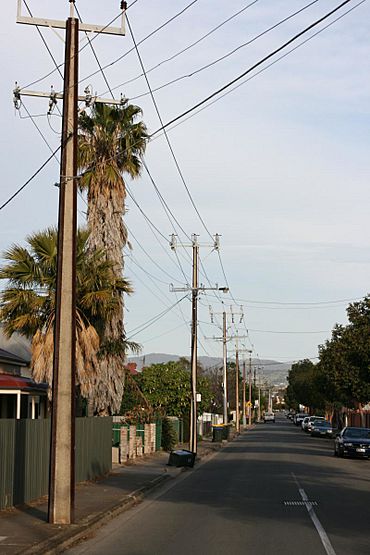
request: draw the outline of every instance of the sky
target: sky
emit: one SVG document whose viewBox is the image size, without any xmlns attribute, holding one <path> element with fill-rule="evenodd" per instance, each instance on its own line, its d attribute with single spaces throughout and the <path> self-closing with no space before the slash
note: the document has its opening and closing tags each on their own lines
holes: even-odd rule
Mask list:
<svg viewBox="0 0 370 555">
<path fill-rule="evenodd" d="M 125 321 L 127 336 L 142 344 L 142 353 L 161 352 L 183 355 L 190 354 L 191 303 L 188 291 L 177 292 L 191 282 L 191 235 L 197 233 L 200 246 L 200 283 L 207 288 L 230 286 L 229 294 L 209 289 L 199 295 L 199 355 L 222 356 L 222 344 L 212 338 L 221 336 L 222 311 L 228 312 L 228 334 L 241 336 L 239 347 L 253 350 L 254 357 L 288 361 L 318 357 L 318 346 L 330 338 L 334 323 L 345 323 L 348 303 L 363 297 L 369 292 L 370 264 L 369 174 L 370 170 L 370 77 L 369 2 L 352 1 L 279 54 L 252 71 L 237 89 L 214 97 L 211 105 L 168 127 L 168 137 L 181 172 L 181 178 L 163 133 L 156 133 L 147 146 L 145 160 L 157 189 L 171 212 L 166 211 L 146 171 L 134 183 L 127 179 L 128 191 L 126 221 L 133 250 L 125 249 L 125 274 L 136 292 L 126 300 Z M 308 0 L 230 0 L 162 1 L 136 0 L 126 12 L 163 122 L 168 122 L 222 87 L 338 5 L 339 1 L 320 0 L 271 30 L 267 29 L 309 4 Z M 16 24 L 16 0 L 4 2 L 0 35 L 2 85 L 0 89 L 1 153 L 2 178 L 0 204 L 6 201 L 43 163 L 60 142 L 61 119 L 56 112 L 47 118 L 48 100 L 23 96 L 21 110 L 15 111 L 11 95 L 16 81 L 23 88 L 46 92 L 62 89 L 62 80 L 35 26 Z M 12 243 L 23 243 L 27 234 L 57 224 L 59 164 L 54 158 L 30 184 L 0 212 L 0 252 L 4 252 Z M 93 39 L 94 48 L 107 80 L 118 99 L 121 94 L 142 108 L 144 120 L 151 134 L 161 126 L 128 28 L 125 36 L 100 35 Z M 85 37 L 81 32 L 79 61 L 80 95 L 88 84 L 97 95 L 110 99 L 109 91 Z M 119 14 L 119 1 L 76 0 L 76 4 L 83 22 L 106 25 Z M 65 20 L 70 10 L 68 1 L 26 0 L 33 16 Z M 64 30 L 40 29 L 58 65 L 64 57 Z M 162 85 L 202 68 L 248 41 L 246 45 L 218 63 L 167 86 Z M 79 224 L 85 223 L 86 203 L 79 197 Z M 168 60 L 222 23 L 226 23 L 180 55 Z M 220 254 L 213 250 L 212 235 L 220 234 Z M 170 234 L 178 234 L 176 254 L 169 247 Z M 276 59 L 307 39 L 311 39 L 280 60 Z M 144 37 L 174 18 L 150 37 Z M 209 306 L 214 316 L 212 325 Z"/>
</svg>

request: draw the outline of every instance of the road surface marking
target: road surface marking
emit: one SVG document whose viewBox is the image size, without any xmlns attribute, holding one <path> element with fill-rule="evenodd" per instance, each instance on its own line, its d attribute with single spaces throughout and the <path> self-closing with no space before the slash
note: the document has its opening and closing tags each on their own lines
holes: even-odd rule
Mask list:
<svg viewBox="0 0 370 555">
<path fill-rule="evenodd" d="M 287 506 L 305 506 L 307 502 L 308 501 L 284 501 L 284 505 Z M 317 502 L 315 501 L 309 501 L 309 503 L 313 506 L 317 506 Z"/>
<path fill-rule="evenodd" d="M 0 536 L 0 542 L 4 541 L 7 537 L 8 536 Z"/>
<path fill-rule="evenodd" d="M 299 483 L 294 473 L 291 473 L 297 485 L 300 494 L 305 505 L 309 515 L 318 533 L 327 555 L 336 555 L 333 547 L 329 539 L 313 508 L 312 504 L 309 500 L 306 493 Z"/>
</svg>

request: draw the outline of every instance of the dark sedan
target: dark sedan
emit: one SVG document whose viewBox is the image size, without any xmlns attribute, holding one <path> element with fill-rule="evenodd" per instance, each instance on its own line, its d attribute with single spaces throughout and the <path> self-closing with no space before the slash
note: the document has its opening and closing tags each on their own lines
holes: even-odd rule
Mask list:
<svg viewBox="0 0 370 555">
<path fill-rule="evenodd" d="M 324 437 L 333 437 L 333 429 L 331 424 L 329 421 L 321 420 L 314 420 L 311 424 L 311 436 Z"/>
<path fill-rule="evenodd" d="M 370 428 L 350 427 L 345 427 L 337 436 L 335 439 L 334 456 L 344 457 L 346 455 L 359 457 L 370 458 Z"/>
</svg>

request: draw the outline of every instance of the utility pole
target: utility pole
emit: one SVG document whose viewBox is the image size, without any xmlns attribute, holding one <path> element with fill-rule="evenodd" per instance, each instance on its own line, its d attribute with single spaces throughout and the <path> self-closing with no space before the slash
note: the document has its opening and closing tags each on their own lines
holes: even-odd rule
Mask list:
<svg viewBox="0 0 370 555">
<path fill-rule="evenodd" d="M 243 427 L 247 426 L 246 425 L 246 412 L 245 408 L 246 402 L 246 369 L 245 360 L 243 360 L 243 369 L 242 388 L 242 417 Z"/>
<path fill-rule="evenodd" d="M 239 400 L 239 355 L 238 348 L 236 348 L 236 362 L 235 375 L 236 379 L 235 384 L 236 393 L 235 391 L 236 401 L 236 430 L 238 434 L 240 431 L 240 421 Z"/>
<path fill-rule="evenodd" d="M 259 382 L 258 389 L 258 423 L 261 419 L 261 386 Z"/>
<path fill-rule="evenodd" d="M 235 324 L 235 316 L 239 316 L 240 318 L 239 324 L 243 321 L 244 316 L 243 307 L 240 307 L 240 312 L 235 312 L 232 306 L 230 306 L 230 311 L 223 310 L 222 313 L 217 312 L 213 312 L 211 307 L 209 307 L 211 318 L 211 322 L 214 323 L 214 314 L 222 314 L 222 337 L 213 337 L 214 340 L 218 341 L 222 340 L 223 350 L 223 374 L 222 379 L 223 401 L 223 423 L 227 424 L 228 395 L 227 378 L 227 342 L 231 339 L 236 339 L 236 351 L 238 351 L 238 339 L 244 339 L 247 337 L 235 335 L 229 336 L 227 334 L 227 317 L 230 316 L 232 324 Z M 236 413 L 236 427 L 239 432 L 240 428 L 239 397 L 239 358 L 237 362 L 237 372 L 236 376 L 237 384 L 235 384 L 236 401 L 236 405 L 235 409 Z"/>
<path fill-rule="evenodd" d="M 226 313 L 224 310 L 223 315 L 223 333 L 222 337 L 223 345 L 223 421 L 224 425 L 228 424 L 228 408 L 227 403 L 228 405 L 227 382 L 227 320 Z"/>
<path fill-rule="evenodd" d="M 176 288 L 171 284 L 170 292 L 182 292 L 191 290 L 192 294 L 192 312 L 191 335 L 191 373 L 190 382 L 191 390 L 190 413 L 190 431 L 189 450 L 196 454 L 197 451 L 197 361 L 197 345 L 198 341 L 197 336 L 198 321 L 197 314 L 197 310 L 198 296 L 199 292 L 211 290 L 219 290 L 225 292 L 229 291 L 227 287 L 219 288 L 219 286 L 206 288 L 205 286 L 199 284 L 199 245 L 196 234 L 193 234 L 191 246 L 193 255 L 192 260 L 192 287 L 188 285 L 180 288 Z M 177 248 L 177 242 L 176 235 L 172 234 L 170 244 L 171 249 L 174 250 Z M 216 233 L 213 246 L 214 251 L 219 249 L 219 235 Z M 189 246 L 187 243 L 181 246 Z"/>
<path fill-rule="evenodd" d="M 61 165 L 60 172 L 57 268 L 55 326 L 54 331 L 53 385 L 53 398 L 51 444 L 51 458 L 49 492 L 49 523 L 68 524 L 74 520 L 75 463 L 74 459 L 75 431 L 75 378 L 76 356 L 76 251 L 77 209 L 77 102 L 78 70 L 78 31 L 79 21 L 72 16 L 67 20 L 66 33 L 63 116 Z"/>
<path fill-rule="evenodd" d="M 249 419 L 249 427 L 252 423 L 252 366 L 251 353 L 250 351 L 249 364 L 249 413 L 248 411 Z"/>
<path fill-rule="evenodd" d="M 191 333 L 192 337 L 191 342 L 191 406 L 190 429 L 190 451 L 196 453 L 197 449 L 197 392 L 196 388 L 197 384 L 197 333 L 198 323 L 197 312 L 198 290 L 198 271 L 199 247 L 195 236 L 192 247 L 193 253 L 192 291 L 192 322 Z"/>
<path fill-rule="evenodd" d="M 243 364 L 242 387 L 242 421 L 244 428 L 246 425 L 246 367 L 245 360 L 243 360 Z M 240 353 L 247 353 L 252 354 L 252 350 L 244 348 L 245 349 L 238 349 L 238 339 L 246 339 L 246 336 L 233 336 L 237 340 L 236 347 L 236 353 L 238 353 L 238 359 Z M 251 401 L 250 394 L 248 405 L 248 412 L 250 408 Z M 238 365 L 239 367 L 239 360 Z"/>
<path fill-rule="evenodd" d="M 63 94 L 50 92 L 50 106 L 54 106 L 58 98 L 63 98 L 62 142 L 61 155 L 59 197 L 57 270 L 54 334 L 52 421 L 48 513 L 48 522 L 55 524 L 70 524 L 74 518 L 75 462 L 75 378 L 76 356 L 76 243 L 77 221 L 77 116 L 78 86 L 78 74 L 79 30 L 124 35 L 124 28 L 103 27 L 94 25 L 79 25 L 79 21 L 74 14 L 74 0 L 70 0 L 70 16 L 67 21 L 48 20 L 21 15 L 22 0 L 18 0 L 17 23 L 66 29 L 65 53 L 64 88 Z M 23 90 L 16 86 L 14 97 L 16 108 L 21 95 L 45 97 L 49 94 Z"/>
</svg>

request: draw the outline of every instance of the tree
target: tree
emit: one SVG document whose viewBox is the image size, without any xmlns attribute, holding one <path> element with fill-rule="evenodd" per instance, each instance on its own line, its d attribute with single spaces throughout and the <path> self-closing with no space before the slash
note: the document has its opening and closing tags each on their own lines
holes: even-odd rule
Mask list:
<svg viewBox="0 0 370 555">
<path fill-rule="evenodd" d="M 52 384 L 53 352 L 53 333 L 55 313 L 55 299 L 57 252 L 57 232 L 54 227 L 31 235 L 26 238 L 27 246 L 14 245 L 3 255 L 6 262 L 0 270 L 0 278 L 8 281 L 6 288 L 0 294 L 0 318 L 4 332 L 9 338 L 15 331 L 32 340 L 32 372 L 36 381 Z M 88 234 L 87 230 L 79 230 L 77 236 L 77 262 L 76 267 L 77 289 L 76 295 L 77 317 L 77 340 L 76 348 L 77 380 L 82 396 L 91 399 L 96 410 L 116 410 L 116 392 L 111 389 L 112 383 L 105 383 L 106 393 L 102 398 L 100 385 L 102 377 L 100 370 L 99 350 L 100 344 L 98 332 L 115 309 L 117 301 L 113 291 L 131 292 L 130 284 L 114 275 L 111 263 L 104 259 L 99 251 L 90 252 L 87 247 Z"/>
<path fill-rule="evenodd" d="M 287 388 L 286 396 L 287 404 L 291 407 L 298 408 L 299 404 L 309 407 L 312 411 L 324 409 L 325 405 L 325 400 L 319 385 L 319 369 L 313 362 L 308 359 L 305 359 L 293 364 L 288 376 L 288 380 L 289 384 Z"/>
<path fill-rule="evenodd" d="M 361 404 L 367 403 L 370 399 L 370 297 L 366 296 L 363 300 L 349 305 L 347 309 L 349 324 L 345 326 L 337 325 L 333 328 L 331 340 L 326 341 L 324 345 L 319 346 L 320 364 L 322 375 L 322 384 L 328 399 L 331 403 L 340 403 L 349 408 L 357 408 Z"/>
<path fill-rule="evenodd" d="M 118 279 L 122 279 L 124 263 L 123 258 L 123 249 L 127 242 L 127 231 L 123 221 L 125 210 L 126 187 L 123 175 L 127 175 L 133 179 L 141 174 L 141 162 L 140 157 L 144 154 L 148 138 L 146 127 L 142 121 L 136 121 L 143 114 L 140 108 L 124 100 L 121 106 L 112 107 L 98 103 L 94 104 L 90 115 L 83 112 L 79 119 L 79 166 L 82 173 L 80 187 L 87 190 L 88 209 L 87 218 L 90 235 L 88 245 L 91 252 L 98 250 L 106 260 L 112 263 L 114 272 Z M 106 377 L 102 380 L 100 395 L 105 396 L 104 383 L 115 384 L 117 401 L 119 406 L 118 397 L 123 395 L 124 368 L 125 356 L 128 345 L 125 338 L 123 315 L 123 291 L 118 289 L 113 292 L 115 299 L 115 309 L 99 332 L 101 343 L 101 372 Z"/>
<path fill-rule="evenodd" d="M 188 414 L 190 409 L 190 399 L 191 395 L 189 363 L 185 358 L 178 361 L 152 365 L 143 369 L 144 370 L 133 378 L 139 387 L 141 395 L 130 387 L 133 392 L 131 396 L 125 394 L 121 410 L 124 414 L 128 409 L 132 411 L 139 406 L 144 407 L 146 403 L 156 412 L 170 416 L 175 416 L 182 418 Z M 208 380 L 205 376 L 198 376 L 197 391 L 202 395 L 202 400 L 198 405 L 198 410 L 200 414 L 209 407 L 211 398 L 211 393 Z"/>
</svg>

